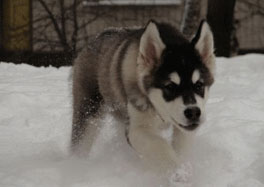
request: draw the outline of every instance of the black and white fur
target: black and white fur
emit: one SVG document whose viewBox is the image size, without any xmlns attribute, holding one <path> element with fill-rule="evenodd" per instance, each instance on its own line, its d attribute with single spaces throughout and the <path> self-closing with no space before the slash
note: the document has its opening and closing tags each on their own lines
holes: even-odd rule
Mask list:
<svg viewBox="0 0 264 187">
<path fill-rule="evenodd" d="M 73 69 L 73 114 L 72 147 L 73 151 L 77 150 L 86 131 L 89 140 L 87 144 L 91 145 L 98 130 L 97 126 L 91 121 L 99 115 L 99 110 L 102 105 L 107 105 L 115 111 L 121 119 L 128 120 L 128 128 L 127 137 L 130 144 L 142 158 L 162 171 L 174 168 L 180 161 L 177 153 L 181 151 L 192 137 L 191 132 L 195 131 L 205 119 L 205 106 L 208 96 L 209 89 L 213 82 L 215 62 L 214 48 L 212 32 L 206 22 L 202 21 L 195 37 L 190 41 L 184 38 L 180 32 L 168 24 L 151 21 L 143 28 L 133 28 L 109 29 L 100 34 L 76 60 Z M 170 140 L 163 137 L 162 132 L 167 129 L 172 129 L 173 133 Z"/>
</svg>

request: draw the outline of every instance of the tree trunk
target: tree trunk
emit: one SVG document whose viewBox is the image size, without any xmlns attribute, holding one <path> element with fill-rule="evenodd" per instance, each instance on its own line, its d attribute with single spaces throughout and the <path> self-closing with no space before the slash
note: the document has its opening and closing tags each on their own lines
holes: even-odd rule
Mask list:
<svg viewBox="0 0 264 187">
<path fill-rule="evenodd" d="M 204 0 L 186 0 L 185 2 L 184 13 L 182 22 L 181 27 L 181 31 L 189 40 L 195 34 L 198 27 L 200 23 L 202 16 L 202 4 L 204 7 Z"/>
<path fill-rule="evenodd" d="M 208 0 L 208 4 L 207 19 L 214 35 L 214 39 L 216 51 L 216 55 L 219 56 L 231 57 L 231 39 L 232 33 L 234 29 L 233 25 L 233 21 L 235 2 L 237 0 Z"/>
</svg>

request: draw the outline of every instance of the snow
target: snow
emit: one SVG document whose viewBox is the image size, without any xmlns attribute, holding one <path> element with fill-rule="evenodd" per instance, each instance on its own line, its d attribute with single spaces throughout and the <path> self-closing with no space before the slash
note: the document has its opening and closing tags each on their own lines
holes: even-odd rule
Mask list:
<svg viewBox="0 0 264 187">
<path fill-rule="evenodd" d="M 145 187 L 177 186 L 186 187 L 264 187 L 264 83 L 264 55 L 251 54 L 228 59 L 224 58 L 217 58 L 217 68 L 216 81 L 211 91 L 207 107 L 207 121 L 198 131 L 192 151 L 186 157 L 186 162 L 179 165 L 174 174 L 165 180 L 160 178 L 153 172 L 144 167 L 134 151 L 127 145 L 123 132 L 122 123 L 117 121 L 114 117 L 106 113 L 97 123 L 103 126 L 89 156 L 75 157 L 68 155 L 71 129 L 71 96 L 70 67 L 64 67 L 57 69 L 52 67 L 44 68 L 38 68 L 27 65 L 16 65 L 4 62 L 0 63 L 0 187 L 124 187 L 140 186 Z"/>
</svg>

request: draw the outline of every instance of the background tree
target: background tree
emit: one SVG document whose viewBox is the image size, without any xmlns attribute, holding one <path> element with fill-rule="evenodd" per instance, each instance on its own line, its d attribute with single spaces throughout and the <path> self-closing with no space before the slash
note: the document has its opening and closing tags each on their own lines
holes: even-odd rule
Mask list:
<svg viewBox="0 0 264 187">
<path fill-rule="evenodd" d="M 240 2 L 246 5 L 247 9 L 241 9 L 238 11 L 245 12 L 246 12 L 246 16 L 244 17 L 243 18 L 243 19 L 247 19 L 252 17 L 256 15 L 264 16 L 264 1 L 262 0 L 240 0 Z"/>
<path fill-rule="evenodd" d="M 38 51 L 42 51 L 48 48 L 50 52 L 51 51 L 62 51 L 73 56 L 75 56 L 88 41 L 89 37 L 87 33 L 88 26 L 98 18 L 104 14 L 104 13 L 97 11 L 91 12 L 89 18 L 83 18 L 83 15 L 80 15 L 84 0 L 34 0 L 33 2 L 33 6 L 37 7 L 36 9 L 41 11 L 35 13 L 33 23 L 33 27 L 34 33 L 33 42 L 37 45 Z"/>
<path fill-rule="evenodd" d="M 214 35 L 215 46 L 216 50 L 216 54 L 217 56 L 221 56 L 230 57 L 232 53 L 232 47 L 234 40 L 234 34 L 235 30 L 234 23 L 234 9 L 236 0 L 208 0 L 208 6 L 207 19 Z"/>
<path fill-rule="evenodd" d="M 199 23 L 201 19 L 201 7 L 202 1 L 200 0 L 186 0 L 185 3 L 184 9 L 183 18 L 181 25 L 181 31 L 187 38 L 191 38 L 195 32 L 199 25 Z"/>
<path fill-rule="evenodd" d="M 264 1 L 262 0 L 238 0 L 236 1 L 235 12 L 236 15 L 235 20 L 235 24 L 237 31 L 237 36 L 239 43 L 239 53 L 243 54 L 251 52 L 258 53 L 264 53 L 264 31 L 263 33 L 264 24 L 263 20 L 264 16 Z"/>
</svg>

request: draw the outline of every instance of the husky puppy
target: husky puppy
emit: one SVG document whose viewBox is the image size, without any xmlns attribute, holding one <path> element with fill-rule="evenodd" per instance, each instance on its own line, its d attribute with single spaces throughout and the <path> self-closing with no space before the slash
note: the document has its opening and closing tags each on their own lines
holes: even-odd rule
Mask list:
<svg viewBox="0 0 264 187">
<path fill-rule="evenodd" d="M 194 38 L 190 41 L 171 25 L 150 20 L 144 28 L 132 28 L 110 29 L 106 30 L 100 34 L 91 42 L 86 51 L 79 55 L 74 64 L 73 71 L 73 115 L 72 138 L 72 148 L 75 152 L 86 132 L 89 140 L 87 144 L 91 144 L 98 130 L 97 126 L 92 121 L 94 117 L 98 117 L 100 107 L 104 104 L 110 107 L 120 115 L 124 120 L 128 119 L 127 138 L 129 143 L 142 158 L 163 169 L 174 168 L 179 161 L 178 154 L 188 141 L 192 133 L 205 121 L 205 106 L 208 96 L 208 91 L 214 80 L 214 74 L 215 60 L 213 38 L 212 33 L 206 21 L 202 21 Z M 173 129 L 171 139 L 162 136 L 163 129 Z"/>
</svg>

